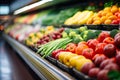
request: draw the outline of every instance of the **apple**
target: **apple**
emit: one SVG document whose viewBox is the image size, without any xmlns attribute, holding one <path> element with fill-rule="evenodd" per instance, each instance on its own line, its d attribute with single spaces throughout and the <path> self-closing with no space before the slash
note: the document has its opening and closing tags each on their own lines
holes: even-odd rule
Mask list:
<svg viewBox="0 0 120 80">
<path fill-rule="evenodd" d="M 97 76 L 97 80 L 109 80 L 107 75 L 109 71 L 108 70 L 104 70 L 104 69 L 100 71 Z"/>
<path fill-rule="evenodd" d="M 94 62 L 96 58 L 102 55 L 105 55 L 103 54 L 95 54 L 93 58 L 92 59 Z"/>
<path fill-rule="evenodd" d="M 57 31 L 60 33 L 61 33 L 66 29 L 62 28 L 61 28 Z"/>
<path fill-rule="evenodd" d="M 94 68 L 96 66 L 94 64 L 90 62 L 91 63 L 88 63 L 84 64 L 82 68 L 81 67 L 81 72 L 87 75 L 90 69 Z"/>
<path fill-rule="evenodd" d="M 57 59 L 59 59 L 60 52 L 55 55 L 55 59 L 59 60 Z"/>
<path fill-rule="evenodd" d="M 119 66 L 120 68 L 120 54 L 117 54 L 115 58 L 116 58 L 116 62 Z"/>
<path fill-rule="evenodd" d="M 103 68 L 110 71 L 113 70 L 119 71 L 119 66 L 115 63 L 111 63 L 107 65 Z"/>
<path fill-rule="evenodd" d="M 97 57 L 96 58 L 94 61 L 95 65 L 99 67 L 102 61 L 103 61 L 108 58 L 104 55 L 101 55 Z"/>
<path fill-rule="evenodd" d="M 104 32 L 104 31 L 100 33 L 97 40 L 100 42 L 104 42 L 103 41 L 106 37 L 110 37 L 110 34 L 108 32 Z"/>
<path fill-rule="evenodd" d="M 109 59 L 115 63 L 116 63 L 116 58 L 114 57 Z"/>
<path fill-rule="evenodd" d="M 58 39 L 62 37 L 62 35 L 60 34 L 56 36 L 57 38 Z"/>
<path fill-rule="evenodd" d="M 114 39 L 120 36 L 120 32 L 118 33 L 114 36 Z"/>
<path fill-rule="evenodd" d="M 111 59 L 108 59 L 104 60 L 100 65 L 101 70 L 102 69 L 107 65 L 115 62 Z"/>
<path fill-rule="evenodd" d="M 105 46 L 103 51 L 106 56 L 110 58 L 115 56 L 116 54 L 116 49 L 114 45 L 112 44 L 109 44 L 105 45 Z"/>
<path fill-rule="evenodd" d="M 94 55 L 94 50 L 91 48 L 87 48 L 82 51 L 82 55 L 89 59 L 92 59 Z"/>
<path fill-rule="evenodd" d="M 85 59 L 85 57 L 81 55 L 77 55 L 79 56 L 75 56 L 71 58 L 70 57 L 69 63 L 70 61 L 70 67 L 75 67 L 76 61 L 80 59 L 84 59 L 83 58 Z"/>
<path fill-rule="evenodd" d="M 87 41 L 87 45 L 94 50 L 95 50 L 96 46 L 99 42 L 97 39 L 91 39 Z"/>
<path fill-rule="evenodd" d="M 118 37 L 114 38 L 114 45 L 118 48 L 120 49 L 120 36 L 116 36 Z"/>
<path fill-rule="evenodd" d="M 116 48 L 116 54 L 120 54 L 120 49 Z"/>
<path fill-rule="evenodd" d="M 53 35 L 57 35 L 61 34 L 57 31 L 56 31 L 51 34 Z"/>
<path fill-rule="evenodd" d="M 111 37 L 106 37 L 103 41 L 103 43 L 112 44 L 114 44 L 114 39 Z"/>
<path fill-rule="evenodd" d="M 104 52 L 104 48 L 106 44 L 107 43 L 98 43 L 96 46 L 95 53 L 98 54 L 103 54 Z"/>
<path fill-rule="evenodd" d="M 56 54 L 62 51 L 66 51 L 62 49 L 56 49 L 58 50 L 54 50 L 52 53 L 52 57 L 55 58 Z"/>
<path fill-rule="evenodd" d="M 93 78 L 97 78 L 98 73 L 100 72 L 100 68 L 95 67 L 95 68 L 90 69 L 88 75 Z"/>
<path fill-rule="evenodd" d="M 51 37 L 53 40 L 57 39 L 56 35 L 54 34 L 52 34 Z"/>
<path fill-rule="evenodd" d="M 49 37 L 46 37 L 45 36 L 44 41 L 49 42 L 50 40 L 50 38 Z"/>
</svg>

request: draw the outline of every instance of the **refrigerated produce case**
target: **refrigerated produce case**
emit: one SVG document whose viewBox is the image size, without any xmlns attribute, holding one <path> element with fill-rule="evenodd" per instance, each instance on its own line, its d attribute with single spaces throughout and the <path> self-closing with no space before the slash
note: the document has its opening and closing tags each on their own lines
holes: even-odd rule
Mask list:
<svg viewBox="0 0 120 80">
<path fill-rule="evenodd" d="M 26 45 L 24 41 L 25 40 L 23 37 L 19 38 L 21 39 L 17 38 L 17 35 L 12 37 L 5 33 L 2 34 L 4 35 L 2 35 L 6 41 L 10 44 L 17 53 L 17 54 L 21 56 L 21 57 L 28 65 L 39 77 L 40 79 L 47 80 L 82 80 L 95 80 L 95 79 L 88 77 L 90 76 L 85 75 L 77 70 L 75 69 L 68 68 L 68 67 L 60 62 L 49 56 L 45 58 L 44 58 L 40 55 L 36 53 L 36 49 L 35 47 L 27 46 Z M 46 4 L 47 6 L 41 7 L 40 6 L 36 8 L 36 6 L 33 10 L 39 10 L 37 11 L 32 13 L 32 10 L 28 10 L 27 12 L 27 10 L 23 12 L 25 14 L 20 13 L 20 15 L 18 12 L 17 17 L 15 12 L 14 16 L 14 24 L 11 25 L 11 26 L 15 25 L 14 26 L 31 27 L 29 29 L 31 28 L 31 31 L 28 30 L 28 33 L 26 33 L 27 34 L 22 36 L 26 37 L 28 37 L 28 35 L 30 32 L 36 32 L 41 29 L 47 27 L 45 26 L 54 25 L 58 30 L 60 27 L 69 28 L 73 28 L 73 29 L 85 26 L 87 26 L 88 30 L 89 29 L 97 30 L 95 29 L 110 31 L 113 29 L 117 29 L 118 30 L 120 29 L 120 25 L 118 24 L 114 24 L 110 25 L 102 24 L 93 25 L 89 24 L 72 25 L 68 25 L 64 24 L 65 20 L 72 16 L 79 10 L 82 10 L 79 8 L 78 10 L 78 5 L 80 5 L 80 4 L 84 6 L 84 3 L 81 3 L 78 1 L 75 1 L 74 5 L 78 2 L 79 2 L 76 7 L 71 9 L 72 3 L 73 1 L 72 1 L 68 3 L 70 3 L 70 7 L 71 8 L 63 10 L 64 7 L 61 8 L 58 8 L 58 12 L 57 10 L 52 7 L 48 8 L 48 4 L 49 5 L 48 3 Z M 66 13 L 63 11 L 67 11 L 69 14 L 72 10 L 73 12 L 68 16 L 67 12 L 64 17 L 60 15 Z M 40 29 L 36 28 L 36 30 L 33 30 L 32 26 L 36 26 L 36 23 L 39 28 Z M 39 12 L 41 9 L 45 9 L 47 8 L 49 9 L 45 10 L 44 10 L 39 13 Z M 64 4 L 63 5 L 65 6 L 66 4 L 69 6 L 66 1 L 64 2 L 63 0 Z M 52 22 L 52 19 L 56 19 L 55 18 L 57 19 Z M 58 18 L 62 18 L 60 19 L 64 21 L 60 21 Z M 19 34 L 23 34 L 18 32 L 18 35 L 19 37 Z M 19 30 L 21 28 L 19 28 L 15 30 Z M 23 31 L 21 31 L 24 33 L 27 31 Z M 94 1 L 98 4 L 99 2 Z M 91 2 L 93 0 L 89 1 Z M 57 3 L 56 7 L 57 5 L 59 6 Z M 103 9 L 103 4 L 102 7 Z M 54 13 L 55 10 L 56 12 Z M 27 30 L 27 28 L 25 29 L 26 30 Z M 82 2 L 84 2 L 83 0 Z M 52 8 L 54 9 L 50 9 Z M 30 15 L 29 13 L 30 11 Z M 100 8 L 101 10 L 101 7 Z M 51 24 L 52 23 L 54 24 Z"/>
<path fill-rule="evenodd" d="M 37 54 L 36 53 L 25 46 L 13 39 L 7 35 L 5 34 L 3 34 L 4 38 L 9 42 L 7 43 L 11 43 L 10 44 L 14 49 L 22 58 L 30 67 L 34 72 L 35 70 L 35 72 L 40 78 L 45 80 L 50 79 L 54 80 L 59 79 L 65 79 L 69 80 L 67 79 L 72 80 L 76 78 L 74 78 L 67 73 L 63 71 L 62 71 L 58 68 L 46 60 L 42 58 Z"/>
</svg>

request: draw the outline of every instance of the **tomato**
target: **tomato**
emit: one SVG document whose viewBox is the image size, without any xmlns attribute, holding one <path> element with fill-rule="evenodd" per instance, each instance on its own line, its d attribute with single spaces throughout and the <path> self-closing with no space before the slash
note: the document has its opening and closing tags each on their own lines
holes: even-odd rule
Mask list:
<svg viewBox="0 0 120 80">
<path fill-rule="evenodd" d="M 89 59 L 92 59 L 94 55 L 94 50 L 91 48 L 87 48 L 82 51 L 82 55 Z"/>
<path fill-rule="evenodd" d="M 87 44 L 87 42 L 83 41 L 82 41 L 78 43 L 78 46 L 82 44 L 88 45 Z"/>
<path fill-rule="evenodd" d="M 89 43 L 94 39 L 89 39 L 87 42 L 88 47 L 89 45 Z"/>
<path fill-rule="evenodd" d="M 97 39 L 91 39 L 87 41 L 87 45 L 94 50 L 95 50 L 96 46 L 99 42 Z"/>
<path fill-rule="evenodd" d="M 75 48 L 76 50 L 77 45 L 73 43 L 69 43 L 66 48 L 66 50 L 71 52 L 74 53 L 75 53 Z"/>
<path fill-rule="evenodd" d="M 52 53 L 52 57 L 55 58 L 55 57 L 59 52 L 66 51 L 62 49 L 56 49 L 58 50 L 54 50 Z"/>
<path fill-rule="evenodd" d="M 110 44 L 114 44 L 114 39 L 112 37 L 108 37 L 104 39 L 103 42 L 104 43 Z"/>
<path fill-rule="evenodd" d="M 118 20 L 114 20 L 113 19 L 112 24 L 119 24 L 119 21 Z"/>
<path fill-rule="evenodd" d="M 80 44 L 82 45 L 77 46 L 75 50 L 75 53 L 79 55 L 81 55 L 83 50 L 87 48 L 88 48 L 88 46 L 84 44 Z"/>
<path fill-rule="evenodd" d="M 106 37 L 110 37 L 110 34 L 107 32 L 101 32 L 99 35 L 97 40 L 100 42 L 104 42 L 103 41 Z"/>
<path fill-rule="evenodd" d="M 98 43 L 96 47 L 95 52 L 97 54 L 103 54 L 104 48 L 106 44 L 107 43 Z"/>
</svg>

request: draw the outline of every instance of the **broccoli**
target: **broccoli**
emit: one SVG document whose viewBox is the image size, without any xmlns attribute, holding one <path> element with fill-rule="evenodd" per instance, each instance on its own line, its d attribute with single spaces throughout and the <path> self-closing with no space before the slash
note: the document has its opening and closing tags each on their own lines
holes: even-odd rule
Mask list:
<svg viewBox="0 0 120 80">
<path fill-rule="evenodd" d="M 89 30 L 82 32 L 81 35 L 85 42 L 86 41 L 90 39 L 92 39 L 96 37 L 96 35 L 93 31 Z"/>
</svg>

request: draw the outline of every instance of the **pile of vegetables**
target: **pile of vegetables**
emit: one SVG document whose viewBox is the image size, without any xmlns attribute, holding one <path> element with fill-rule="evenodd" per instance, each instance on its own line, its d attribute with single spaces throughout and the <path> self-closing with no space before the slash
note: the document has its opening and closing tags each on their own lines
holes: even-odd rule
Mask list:
<svg viewBox="0 0 120 80">
<path fill-rule="evenodd" d="M 68 37 L 72 39 L 73 43 L 78 43 L 82 41 L 86 41 L 90 39 L 96 38 L 99 34 L 101 31 L 102 30 L 95 30 L 97 31 L 90 30 L 86 27 L 88 26 L 82 26 L 82 27 L 75 29 L 66 29 L 62 34 L 63 37 Z"/>
<path fill-rule="evenodd" d="M 58 39 L 54 41 L 49 42 L 43 45 L 40 45 L 38 50 L 37 53 L 38 53 L 44 57 L 50 56 L 52 52 L 53 51 L 57 49 L 61 49 L 60 48 L 64 49 L 68 43 L 69 43 L 73 40 L 69 38 L 60 38 L 62 39 Z"/>
<path fill-rule="evenodd" d="M 54 25 L 63 24 L 65 20 L 74 15 L 78 10 L 77 8 L 69 8 L 71 9 L 66 9 L 58 11 L 56 10 L 51 11 L 56 13 L 50 13 L 46 16 L 47 17 L 42 20 L 42 25 Z"/>
</svg>

